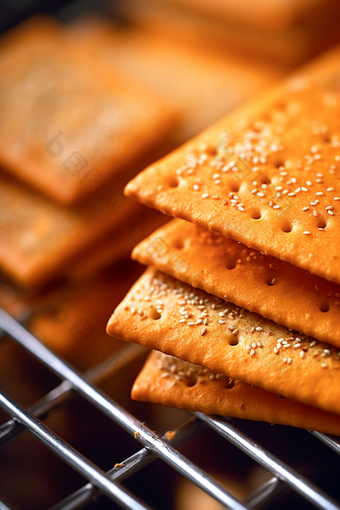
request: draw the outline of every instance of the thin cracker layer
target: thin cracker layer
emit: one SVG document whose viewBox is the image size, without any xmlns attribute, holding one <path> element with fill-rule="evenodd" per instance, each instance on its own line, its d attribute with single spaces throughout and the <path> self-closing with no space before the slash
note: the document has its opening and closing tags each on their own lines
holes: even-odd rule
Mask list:
<svg viewBox="0 0 340 510">
<path fill-rule="evenodd" d="M 338 76 L 340 49 L 337 48 L 292 77 L 281 86 L 259 98 L 218 123 L 187 144 L 148 168 L 131 181 L 125 189 L 126 194 L 169 215 L 181 218 L 240 242 L 247 246 L 290 263 L 336 283 L 340 283 L 340 91 Z"/>
<path fill-rule="evenodd" d="M 231 379 L 224 375 L 214 374 L 206 369 L 177 359 L 158 352 L 152 352 L 134 383 L 131 393 L 133 399 L 194 411 L 198 411 L 208 414 L 216 414 L 233 417 L 286 425 L 313 430 L 331 434 L 340 435 L 340 416 L 279 396 L 256 387 Z"/>
<path fill-rule="evenodd" d="M 244 245 L 181 220 L 173 220 L 156 231 L 136 246 L 131 254 L 133 258 L 146 265 L 153 265 L 160 270 L 193 286 L 259 314 L 264 317 L 340 348 L 340 286 L 318 277 L 290 264 L 248 248 Z"/>
<path fill-rule="evenodd" d="M 59 276 L 70 272 L 79 259 L 84 260 L 86 251 L 105 236 L 115 237 L 121 233 L 122 221 L 127 227 L 126 237 L 129 237 L 130 232 L 128 227 L 130 223 L 132 236 L 135 215 L 143 213 L 140 208 L 125 199 L 115 186 L 105 195 L 99 195 L 97 200 L 90 204 L 67 208 L 51 201 L 29 189 L 22 187 L 18 183 L 0 176 L 0 269 L 18 283 L 28 287 L 38 287 Z M 133 236 L 131 242 L 135 242 Z"/>
<path fill-rule="evenodd" d="M 336 349 L 311 338 L 299 335 L 262 317 L 196 289 L 150 267 L 135 284 L 111 317 L 107 326 L 107 332 L 112 336 L 172 355 L 189 362 L 206 367 L 216 373 L 221 373 L 267 390 L 340 415 L 340 358 Z"/>
</svg>

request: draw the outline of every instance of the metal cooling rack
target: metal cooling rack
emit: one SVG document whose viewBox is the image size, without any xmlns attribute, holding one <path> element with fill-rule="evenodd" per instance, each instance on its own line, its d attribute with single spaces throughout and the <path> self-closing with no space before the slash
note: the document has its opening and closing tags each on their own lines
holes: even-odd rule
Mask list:
<svg viewBox="0 0 340 510">
<path fill-rule="evenodd" d="M 150 508 L 122 486 L 121 482 L 157 459 L 161 459 L 224 506 L 234 510 L 254 509 L 262 508 L 288 488 L 291 488 L 317 508 L 328 510 L 340 509 L 340 505 L 304 477 L 234 426 L 231 420 L 207 415 L 197 412 L 192 414 L 191 418 L 176 429 L 175 438 L 170 441 L 158 435 L 94 385 L 119 370 L 116 363 L 107 360 L 84 374 L 80 374 L 40 342 L 17 321 L 0 308 L 0 337 L 6 333 L 59 377 L 63 382 L 28 409 L 22 407 L 5 393 L 0 390 L 0 406 L 13 418 L 0 427 L 0 446 L 26 429 L 57 455 L 87 479 L 87 484 L 53 507 L 53 510 L 68 510 L 80 508 L 88 503 L 102 492 L 123 508 L 136 510 Z M 41 421 L 56 407 L 63 404 L 76 391 L 140 442 L 142 447 L 139 451 L 121 462 L 122 467 L 112 469 L 106 473 L 59 437 Z M 269 481 L 261 485 L 242 502 L 238 500 L 218 483 L 207 473 L 180 453 L 177 448 L 205 426 L 211 428 L 270 472 L 273 476 Z M 335 452 L 340 454 L 340 441 L 333 437 L 316 432 L 311 433 Z M 139 356 L 143 349 L 138 346 L 128 345 L 121 352 L 125 360 L 130 363 Z M 7 510 L 8 506 L 0 501 L 0 510 Z"/>
</svg>

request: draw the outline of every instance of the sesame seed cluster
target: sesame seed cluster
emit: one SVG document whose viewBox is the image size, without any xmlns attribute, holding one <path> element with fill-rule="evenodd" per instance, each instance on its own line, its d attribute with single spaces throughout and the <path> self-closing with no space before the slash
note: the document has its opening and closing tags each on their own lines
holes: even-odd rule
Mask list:
<svg viewBox="0 0 340 510">
<path fill-rule="evenodd" d="M 208 369 L 164 354 L 160 352 L 156 352 L 156 366 L 162 373 L 161 377 L 164 378 L 172 377 L 179 381 L 184 382 L 186 385 L 191 386 L 197 383 L 202 384 L 208 381 L 221 380 L 228 380 L 228 386 L 232 388 L 233 380 L 222 374 L 214 374 Z"/>
<path fill-rule="evenodd" d="M 320 365 L 323 369 L 330 368 L 340 369 L 340 351 L 326 344 L 271 322 L 256 314 L 250 312 L 233 304 L 194 288 L 158 271 L 150 268 L 134 292 L 127 297 L 122 304 L 124 312 L 132 317 L 136 323 L 148 320 L 151 325 L 163 319 L 170 328 L 180 328 L 180 334 L 186 335 L 192 335 L 204 337 L 210 335 L 212 342 L 215 336 L 222 337 L 225 343 L 236 351 L 234 356 L 241 358 L 243 354 L 255 359 L 264 360 L 270 353 L 279 358 L 274 367 L 284 364 L 303 363 L 306 359 Z M 236 354 L 241 349 L 242 354 Z"/>
<path fill-rule="evenodd" d="M 127 194 L 169 215 L 181 218 L 242 243 L 251 248 L 288 262 L 336 283 L 340 284 L 339 233 L 340 219 L 340 90 L 336 83 L 337 67 L 324 66 L 319 74 L 308 71 L 286 83 L 274 93 L 218 123 L 159 163 L 153 165 L 129 183 L 126 189 Z M 340 61 L 338 53 L 336 62 Z"/>
</svg>

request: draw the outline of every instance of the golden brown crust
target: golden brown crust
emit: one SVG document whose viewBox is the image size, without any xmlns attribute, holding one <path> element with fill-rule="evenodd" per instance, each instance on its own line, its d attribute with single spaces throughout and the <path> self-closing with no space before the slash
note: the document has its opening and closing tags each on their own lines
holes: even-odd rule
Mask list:
<svg viewBox="0 0 340 510">
<path fill-rule="evenodd" d="M 207 294 L 158 271 L 150 267 L 133 287 L 111 317 L 108 323 L 107 330 L 110 335 L 173 355 L 179 358 L 205 367 L 216 373 L 223 373 L 231 377 L 267 390 L 331 412 L 340 414 L 340 359 L 337 349 L 294 332 L 218 298 Z"/>
<path fill-rule="evenodd" d="M 129 183 L 125 190 L 127 195 L 170 215 L 184 219 L 304 269 L 336 283 L 340 283 L 340 239 L 338 235 L 340 224 L 340 186 L 338 177 L 340 169 L 340 141 L 337 134 L 340 126 L 340 98 L 337 80 L 340 52 L 338 48 L 295 75 L 282 86 L 240 109 L 162 160 L 148 168 Z"/>
<path fill-rule="evenodd" d="M 217 376 L 211 372 L 157 352 L 152 352 L 134 383 L 131 393 L 132 398 L 136 400 L 145 401 L 193 411 L 198 411 L 208 414 L 216 414 L 265 422 L 288 425 L 331 434 L 340 435 L 340 416 L 273 394 L 260 388 L 229 379 L 227 376 Z"/>
<path fill-rule="evenodd" d="M 193 286 L 259 314 L 264 317 L 340 348 L 340 286 L 318 277 L 292 265 L 248 248 L 244 245 L 181 220 L 173 220 L 156 231 L 136 246 L 131 257 L 146 265 L 153 265 L 158 269 Z"/>
<path fill-rule="evenodd" d="M 68 204 L 84 199 L 92 198 L 89 181 L 95 175 L 102 183 L 109 180 L 168 134 L 177 122 L 177 114 L 163 100 L 116 72 L 99 63 L 99 59 L 92 58 L 87 51 L 67 37 L 58 23 L 47 18 L 33 18 L 5 36 L 0 47 L 0 73 L 2 77 L 0 88 L 1 121 L 0 126 L 0 162 L 2 166 L 56 200 Z M 72 163 L 78 163 L 76 169 Z"/>
</svg>

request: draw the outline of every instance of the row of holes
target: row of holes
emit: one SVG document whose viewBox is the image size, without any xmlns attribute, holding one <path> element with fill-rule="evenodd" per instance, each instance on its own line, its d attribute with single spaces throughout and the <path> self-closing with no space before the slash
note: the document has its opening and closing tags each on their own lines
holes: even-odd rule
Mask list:
<svg viewBox="0 0 340 510">
<path fill-rule="evenodd" d="M 180 250 L 184 248 L 184 244 L 183 240 L 179 239 L 176 239 L 172 244 L 173 248 Z M 239 264 L 233 260 L 228 260 L 225 267 L 229 270 L 232 270 L 236 268 Z M 330 308 L 329 304 L 324 304 L 320 305 L 319 310 L 324 313 L 329 312 Z M 266 280 L 266 284 L 269 286 L 274 286 L 272 285 L 277 284 L 277 281 L 273 284 L 272 281 L 274 277 L 273 275 Z M 154 313 L 158 313 L 155 310 Z M 160 318 L 159 316 L 158 319 Z"/>
<path fill-rule="evenodd" d="M 290 233 L 293 229 L 293 225 L 286 220 L 281 224 L 281 230 L 285 233 Z M 256 220 L 261 219 L 262 216 L 261 211 L 253 207 L 250 211 L 250 216 Z M 323 218 L 318 218 L 316 221 L 317 227 L 323 229 L 327 227 L 327 221 Z M 179 184 L 178 178 L 174 176 L 169 178 L 168 185 L 171 187 L 177 187 Z M 240 188 L 240 183 L 236 183 L 231 186 L 231 191 L 238 192 Z"/>
</svg>

